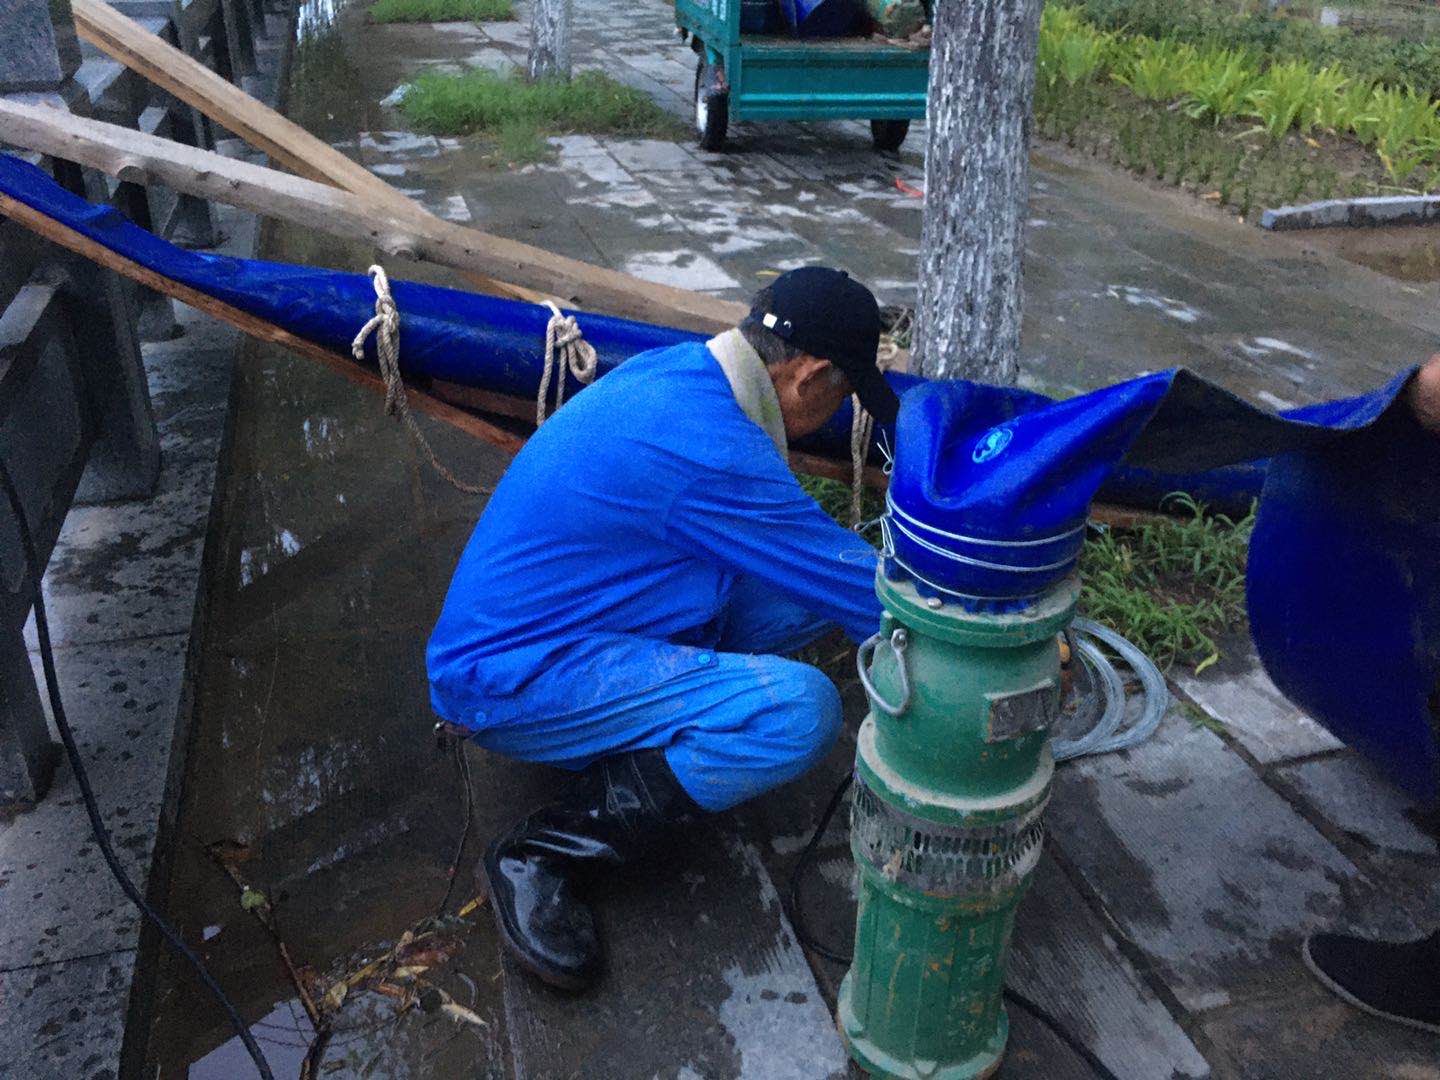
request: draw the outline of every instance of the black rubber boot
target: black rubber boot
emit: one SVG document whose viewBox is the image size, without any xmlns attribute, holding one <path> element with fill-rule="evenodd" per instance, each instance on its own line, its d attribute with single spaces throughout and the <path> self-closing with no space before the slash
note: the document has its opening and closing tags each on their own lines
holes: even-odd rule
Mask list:
<svg viewBox="0 0 1440 1080">
<path fill-rule="evenodd" d="M 600 967 L 600 949 L 590 908 L 576 892 L 585 872 L 626 863 L 642 856 L 670 825 L 699 810 L 671 772 L 662 750 L 645 750 L 602 759 L 579 774 L 556 801 L 526 816 L 488 846 L 480 867 L 503 942 L 525 969 L 553 986 L 574 992 L 593 984 Z"/>
<path fill-rule="evenodd" d="M 1305 940 L 1303 951 L 1307 966 L 1327 988 L 1351 1004 L 1371 1014 L 1415 1028 L 1440 1034 L 1440 930 L 1426 938 L 1406 943 L 1389 943 L 1336 934 L 1313 934 Z"/>
</svg>

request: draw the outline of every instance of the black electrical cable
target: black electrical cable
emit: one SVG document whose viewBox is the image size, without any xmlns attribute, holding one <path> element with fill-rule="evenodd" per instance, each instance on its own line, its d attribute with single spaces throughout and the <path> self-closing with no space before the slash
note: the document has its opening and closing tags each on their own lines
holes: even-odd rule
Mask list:
<svg viewBox="0 0 1440 1080">
<path fill-rule="evenodd" d="M 853 774 L 847 774 L 832 795 L 810 839 L 802 851 L 791 876 L 787 896 L 788 915 L 797 938 L 802 945 L 824 958 L 836 963 L 850 965 L 854 953 L 842 953 L 821 943 L 809 933 L 804 921 L 799 895 L 801 883 L 819 845 L 853 780 Z M 1071 1050 L 1084 1061 L 1101 1080 L 1119 1080 L 1116 1076 L 1093 1051 L 1082 1043 L 1056 1018 L 1031 999 L 1007 985 L 1004 989 L 1005 998 L 1031 1015 L 1049 1029 Z"/>
<path fill-rule="evenodd" d="M 93 833 L 106 863 L 125 894 L 176 950 L 188 960 L 221 1006 L 252 1059 L 263 1080 L 275 1080 L 262 1052 L 235 1007 L 201 960 L 179 935 L 146 901 L 117 860 L 64 709 L 60 693 L 41 582 L 42 576 L 38 555 L 20 496 L 5 462 L 0 458 L 0 482 L 4 487 L 20 536 L 28 576 L 34 592 L 34 617 L 43 670 L 54 719 L 83 800 Z"/>
</svg>

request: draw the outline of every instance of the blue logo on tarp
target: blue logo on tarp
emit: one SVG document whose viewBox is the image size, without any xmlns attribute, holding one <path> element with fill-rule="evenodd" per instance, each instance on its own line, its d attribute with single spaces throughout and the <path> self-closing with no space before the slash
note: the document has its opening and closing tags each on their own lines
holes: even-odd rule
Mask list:
<svg viewBox="0 0 1440 1080">
<path fill-rule="evenodd" d="M 976 463 L 984 463 L 998 456 L 1010 443 L 1013 437 L 1013 429 L 1006 427 L 996 427 L 989 431 L 977 441 L 972 452 L 972 460 Z"/>
</svg>

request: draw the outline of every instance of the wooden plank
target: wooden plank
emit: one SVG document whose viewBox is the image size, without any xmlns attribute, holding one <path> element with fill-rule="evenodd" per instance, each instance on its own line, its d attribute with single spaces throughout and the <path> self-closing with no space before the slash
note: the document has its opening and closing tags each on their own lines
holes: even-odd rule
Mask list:
<svg viewBox="0 0 1440 1080">
<path fill-rule="evenodd" d="M 1305 976 L 1299 957 L 1299 940 L 1306 932 L 1331 925 L 1346 914 L 1346 888 L 1364 884 L 1358 869 L 1212 732 L 1191 722 L 1182 710 L 1173 708 L 1153 737 L 1130 751 L 1074 761 L 1058 771 L 1047 821 L 1055 847 L 1076 868 L 1123 933 L 1148 956 L 1153 970 L 1186 1009 L 1199 1010 L 1275 993 Z"/>
<path fill-rule="evenodd" d="M 596 992 L 580 996 L 557 994 L 523 973 L 507 955 L 504 961 L 506 1009 L 516 1080 L 629 1080 L 638 1076 L 704 1077 L 708 1080 L 838 1080 L 847 1075 L 846 1057 L 831 1016 L 781 909 L 780 899 L 753 847 L 725 833 L 725 826 L 707 822 L 693 827 L 691 837 L 666 849 L 665 858 L 597 883 L 593 896 L 606 956 L 606 971 Z"/>
<path fill-rule="evenodd" d="M 244 91 L 178 49 L 173 48 L 103 0 L 72 0 L 71 7 L 79 35 L 114 59 L 198 110 L 299 175 L 369 196 L 376 204 L 394 207 L 392 216 L 419 219 L 430 215 L 360 165 L 248 95 Z"/>
<path fill-rule="evenodd" d="M 711 333 L 735 325 L 749 310 L 744 305 L 638 279 L 430 216 L 400 219 L 365 197 L 266 168 L 54 109 L 5 101 L 0 102 L 0 140 L 92 167 L 126 181 L 163 184 L 174 189 L 377 246 L 381 250 L 471 272 L 497 275 L 558 295 L 579 307 Z"/>
<path fill-rule="evenodd" d="M 382 379 L 370 369 L 224 303 L 156 273 L 120 255 L 19 202 L 0 193 L 0 212 L 40 235 L 103 266 L 191 306 L 264 341 L 272 342 L 319 362 L 357 384 L 383 396 L 386 390 Z M 524 439 L 412 387 L 407 390 L 412 410 L 430 415 L 512 454 L 523 445 Z"/>
<path fill-rule="evenodd" d="M 439 220 L 369 171 L 141 27 L 100 0 L 72 0 L 77 31 L 85 39 L 300 175 L 323 184 L 334 183 L 359 195 L 394 218 L 418 225 Z M 709 331 L 729 328 L 747 313 L 744 305 L 654 283 L 448 223 L 453 243 L 477 256 L 488 249 L 498 261 L 498 274 L 445 261 L 468 275 L 480 275 L 487 290 L 534 301 L 551 294 L 590 309 Z"/>
</svg>

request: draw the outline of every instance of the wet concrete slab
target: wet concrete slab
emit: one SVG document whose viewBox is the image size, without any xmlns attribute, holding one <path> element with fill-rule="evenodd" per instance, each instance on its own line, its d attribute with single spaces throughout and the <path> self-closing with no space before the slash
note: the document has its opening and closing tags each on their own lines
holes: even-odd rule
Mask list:
<svg viewBox="0 0 1440 1080">
<path fill-rule="evenodd" d="M 1149 958 L 1166 987 L 1187 1010 L 1201 1011 L 1251 997 L 1270 995 L 1309 977 L 1300 968 L 1298 945 L 1303 933 L 1324 927 L 1344 914 L 1347 885 L 1359 884 L 1360 870 L 1295 812 L 1210 730 L 1192 724 L 1182 711 L 1172 710 L 1153 737 L 1135 750 L 1080 761 L 1059 773 L 1048 819 L 1058 852 L 1102 899 L 1106 910 Z"/>
<path fill-rule="evenodd" d="M 1372 767 L 1355 754 L 1348 753 L 1305 762 L 1282 769 L 1281 774 L 1299 789 L 1303 799 L 1310 804 L 1327 820 L 1364 843 L 1380 850 L 1429 857 L 1440 874 L 1440 849 L 1436 837 L 1422 829 L 1410 815 L 1411 805 L 1399 792 L 1385 784 Z"/>
<path fill-rule="evenodd" d="M 179 707 L 186 635 L 169 635 L 145 641 L 58 650 L 56 661 L 70 722 L 122 867 L 143 886 L 149 871 L 170 768 L 172 739 Z M 141 919 L 110 874 L 85 818 L 77 786 L 67 763 L 61 766 L 50 795 L 33 810 L 13 820 L 0 834 L 0 952 L 5 967 L 44 964 L 135 947 Z"/>
<path fill-rule="evenodd" d="M 133 950 L 128 949 L 51 964 L 0 971 L 0 999 L 7 1003 L 0 1045 L 6 1064 L 6 1075 L 17 1080 L 53 1080 L 57 1077 L 75 1077 L 90 1080 L 114 1080 L 118 1075 L 118 1050 L 124 1035 L 126 1001 L 136 961 Z"/>
<path fill-rule="evenodd" d="M 779 897 L 757 852 L 722 819 L 694 831 L 670 851 L 663 868 L 647 867 L 596 892 L 596 900 L 607 956 L 606 973 L 595 991 L 579 998 L 555 993 L 527 978 L 506 955 L 506 999 L 517 1077 L 617 1080 L 634 1077 L 764 1077 L 776 1080 L 829 1080 L 846 1075 L 846 1058 L 829 1011 L 783 913 Z"/>
<path fill-rule="evenodd" d="M 1225 643 L 1221 662 L 1198 675 L 1187 669 L 1173 669 L 1170 677 L 1182 693 L 1263 765 L 1339 749 L 1341 742 L 1286 699 L 1265 673 L 1248 638 Z"/>
</svg>

